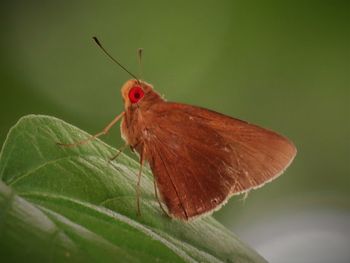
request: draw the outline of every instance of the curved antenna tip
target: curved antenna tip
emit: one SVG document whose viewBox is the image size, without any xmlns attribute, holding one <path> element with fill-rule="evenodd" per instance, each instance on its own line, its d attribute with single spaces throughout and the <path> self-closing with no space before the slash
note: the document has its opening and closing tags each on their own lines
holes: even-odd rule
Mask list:
<svg viewBox="0 0 350 263">
<path fill-rule="evenodd" d="M 101 44 L 97 37 L 95 36 L 92 37 L 92 38 L 96 43 L 97 44 L 100 46 L 101 46 Z"/>
</svg>

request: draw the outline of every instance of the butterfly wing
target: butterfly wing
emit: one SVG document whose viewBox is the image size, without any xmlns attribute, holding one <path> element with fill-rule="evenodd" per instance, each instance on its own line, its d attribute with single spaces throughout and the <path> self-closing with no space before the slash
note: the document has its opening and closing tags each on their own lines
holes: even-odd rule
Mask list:
<svg viewBox="0 0 350 263">
<path fill-rule="evenodd" d="M 205 109 L 183 104 L 164 102 L 154 106 L 147 116 L 154 121 L 148 123 L 147 131 L 148 135 L 144 142 L 145 156 L 150 165 L 156 180 L 161 195 L 168 208 L 170 215 L 179 219 L 187 220 L 203 214 L 211 212 L 218 208 L 231 196 L 256 188 L 277 177 L 286 169 L 293 159 L 296 153 L 294 145 L 287 139 L 269 130 Z"/>
</svg>

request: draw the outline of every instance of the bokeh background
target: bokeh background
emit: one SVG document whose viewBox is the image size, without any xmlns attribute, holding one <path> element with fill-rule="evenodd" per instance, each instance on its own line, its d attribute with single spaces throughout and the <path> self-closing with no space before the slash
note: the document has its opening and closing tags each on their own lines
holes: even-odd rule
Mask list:
<svg viewBox="0 0 350 263">
<path fill-rule="evenodd" d="M 293 164 L 279 179 L 254 192 L 244 202 L 240 196 L 234 198 L 214 216 L 271 262 L 350 262 L 350 41 L 350 2 L 346 1 L 99 1 L 13 1 L 1 1 L 0 120 L 0 139 L 1 145 L 10 127 L 23 115 L 37 113 L 56 116 L 91 133 L 97 132 L 123 109 L 119 88 L 130 77 L 104 56 L 91 40 L 92 35 L 98 36 L 111 53 L 136 75 L 139 71 L 136 54 L 137 47 L 144 47 L 143 77 L 169 100 L 203 106 L 280 132 L 294 141 L 298 149 L 298 154 Z M 122 145 L 118 127 L 104 140 L 116 147 Z"/>
</svg>

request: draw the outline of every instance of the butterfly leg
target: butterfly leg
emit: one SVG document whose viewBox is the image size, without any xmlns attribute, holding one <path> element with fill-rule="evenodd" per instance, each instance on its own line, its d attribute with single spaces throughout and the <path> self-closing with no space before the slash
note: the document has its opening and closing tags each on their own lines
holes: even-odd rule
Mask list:
<svg viewBox="0 0 350 263">
<path fill-rule="evenodd" d="M 121 147 L 118 149 L 116 154 L 110 158 L 109 157 L 109 162 L 113 161 L 114 160 L 125 150 L 128 145 L 127 143 L 125 144 Z"/>
<path fill-rule="evenodd" d="M 137 214 L 139 216 L 141 216 L 140 203 L 141 191 L 140 187 L 142 172 L 144 160 L 143 159 L 143 152 L 141 152 L 140 157 L 140 167 L 137 179 L 136 192 L 136 196 Z"/>
<path fill-rule="evenodd" d="M 155 178 L 153 178 L 154 186 L 155 196 L 161 209 L 167 217 L 168 216 L 169 216 L 165 209 L 164 208 L 159 197 L 157 187 Z"/>
<path fill-rule="evenodd" d="M 115 117 L 102 131 L 96 134 L 91 136 L 84 140 L 68 144 L 60 143 L 61 142 L 57 143 L 59 146 L 68 147 L 74 147 L 85 144 L 89 142 L 94 140 L 100 136 L 103 135 L 107 134 L 112 127 L 118 122 L 120 118 L 124 116 L 125 112 L 122 112 L 122 113 Z"/>
</svg>

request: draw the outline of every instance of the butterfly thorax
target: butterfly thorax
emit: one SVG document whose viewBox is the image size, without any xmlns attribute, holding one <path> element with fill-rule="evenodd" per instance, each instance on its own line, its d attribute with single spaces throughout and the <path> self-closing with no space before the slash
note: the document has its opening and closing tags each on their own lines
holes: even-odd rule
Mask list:
<svg viewBox="0 0 350 263">
<path fill-rule="evenodd" d="M 148 131 L 148 127 L 151 122 L 156 120 L 152 120 L 152 108 L 156 106 L 157 104 L 165 102 L 158 93 L 154 91 L 152 86 L 146 82 L 134 80 L 128 80 L 123 86 L 121 90 L 122 96 L 124 101 L 125 113 L 124 117 L 121 124 L 121 133 L 123 138 L 131 147 L 136 149 L 139 153 L 143 147 L 144 141 L 147 137 L 149 135 Z M 133 89 L 137 89 L 141 94 L 139 94 L 140 98 L 136 103 L 131 96 L 131 92 L 133 92 Z"/>
</svg>

